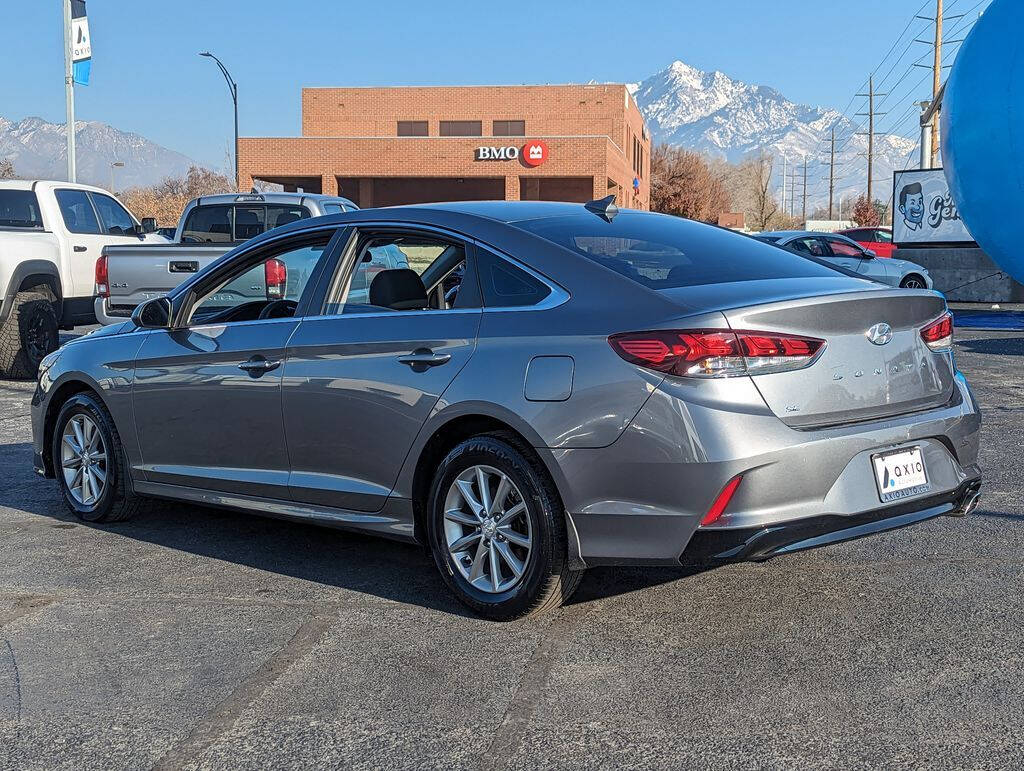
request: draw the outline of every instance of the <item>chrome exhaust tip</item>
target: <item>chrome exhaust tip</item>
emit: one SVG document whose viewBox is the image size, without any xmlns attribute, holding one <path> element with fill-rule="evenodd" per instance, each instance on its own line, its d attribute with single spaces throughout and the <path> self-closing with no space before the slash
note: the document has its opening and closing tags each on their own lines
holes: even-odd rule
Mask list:
<svg viewBox="0 0 1024 771">
<path fill-rule="evenodd" d="M 980 504 L 981 498 L 981 493 L 979 488 L 971 491 L 966 495 L 962 504 L 957 508 L 951 511 L 949 515 L 961 517 L 966 516 L 974 512 Z"/>
</svg>

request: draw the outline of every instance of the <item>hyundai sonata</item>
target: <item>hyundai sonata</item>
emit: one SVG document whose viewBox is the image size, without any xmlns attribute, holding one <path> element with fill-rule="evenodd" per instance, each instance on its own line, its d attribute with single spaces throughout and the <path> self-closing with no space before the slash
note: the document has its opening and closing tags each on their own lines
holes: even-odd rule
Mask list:
<svg viewBox="0 0 1024 771">
<path fill-rule="evenodd" d="M 818 261 L 729 231 L 668 216 L 623 210 L 604 200 L 586 204 L 480 202 L 359 211 L 293 223 L 247 242 L 173 291 L 136 309 L 133 319 L 74 341 L 44 359 L 33 403 L 35 467 L 56 482 L 68 508 L 84 521 L 115 521 L 131 515 L 145 496 L 187 501 L 365 531 L 428 547 L 444 581 L 461 601 L 489 618 L 508 619 L 554 607 L 570 596 L 587 566 L 759 559 L 972 509 L 980 491 L 978 407 L 953 358 L 951 317 L 937 292 L 883 287 Z M 402 266 L 381 269 L 384 254 L 403 253 Z"/>
</svg>

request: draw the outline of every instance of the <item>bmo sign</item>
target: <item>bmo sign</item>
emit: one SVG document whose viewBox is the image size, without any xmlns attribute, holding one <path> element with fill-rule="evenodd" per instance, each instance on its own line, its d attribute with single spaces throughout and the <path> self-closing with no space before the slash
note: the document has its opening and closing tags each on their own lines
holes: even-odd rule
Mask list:
<svg viewBox="0 0 1024 771">
<path fill-rule="evenodd" d="M 475 157 L 476 161 L 511 161 L 518 160 L 524 165 L 530 167 L 536 167 L 548 160 L 549 150 L 545 142 L 538 140 L 533 140 L 528 142 L 521 148 L 514 146 L 482 146 L 476 148 Z"/>
</svg>

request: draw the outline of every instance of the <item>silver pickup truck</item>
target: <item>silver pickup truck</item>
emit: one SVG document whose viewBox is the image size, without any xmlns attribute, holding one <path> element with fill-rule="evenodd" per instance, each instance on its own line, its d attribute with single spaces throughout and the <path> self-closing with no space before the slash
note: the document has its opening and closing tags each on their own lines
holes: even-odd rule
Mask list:
<svg viewBox="0 0 1024 771">
<path fill-rule="evenodd" d="M 141 302 L 164 294 L 241 243 L 266 231 L 298 220 L 357 209 L 356 205 L 346 198 L 307 193 L 233 193 L 199 197 L 187 205 L 179 221 L 173 242 L 167 244 L 116 246 L 104 248 L 95 266 L 95 292 L 94 307 L 96 318 L 102 325 L 123 322 Z M 267 286 L 267 276 L 236 287 L 239 302 L 264 296 L 279 289 Z"/>
</svg>

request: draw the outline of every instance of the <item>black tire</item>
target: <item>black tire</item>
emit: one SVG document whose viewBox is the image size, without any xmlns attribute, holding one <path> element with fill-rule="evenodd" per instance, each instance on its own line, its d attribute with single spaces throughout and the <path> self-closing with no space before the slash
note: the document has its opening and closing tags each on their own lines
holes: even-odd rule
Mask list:
<svg viewBox="0 0 1024 771">
<path fill-rule="evenodd" d="M 478 614 L 494 620 L 506 621 L 546 612 L 562 605 L 577 588 L 584 571 L 570 569 L 568 564 L 566 526 L 562 502 L 548 473 L 517 436 L 506 432 L 468 438 L 451 450 L 440 464 L 431 487 L 428 514 L 428 535 L 430 548 L 442 578 L 459 600 Z M 534 535 L 534 542 L 524 567 L 522 577 L 516 585 L 501 593 L 485 592 L 472 585 L 456 567 L 448 549 L 444 528 L 444 509 L 447 492 L 460 473 L 478 465 L 487 465 L 507 475 L 522 493 Z"/>
<path fill-rule="evenodd" d="M 49 353 L 57 349 L 59 342 L 59 329 L 56 313 L 51 299 L 45 294 L 34 292 L 20 292 L 15 296 L 10 315 L 0 329 L 0 376 L 13 379 L 34 379 L 37 375 L 40 362 Z"/>
<path fill-rule="evenodd" d="M 73 396 L 62 406 L 55 422 L 51 447 L 51 457 L 55 473 L 64 503 L 76 517 L 86 522 L 101 523 L 124 521 L 135 515 L 143 503 L 143 499 L 136 495 L 132 488 L 127 459 L 114 422 L 104 405 L 92 394 L 80 393 Z M 107 461 L 105 465 L 106 481 L 102 494 L 90 505 L 84 505 L 74 498 L 64 477 L 62 463 L 62 439 L 65 428 L 71 419 L 80 414 L 87 416 L 99 430 L 106 451 Z"/>
<path fill-rule="evenodd" d="M 900 284 L 900 288 L 910 288 L 910 284 L 915 282 L 920 286 L 916 286 L 913 288 L 926 288 L 926 283 L 923 277 L 917 274 L 909 274 L 903 278 Z"/>
</svg>

